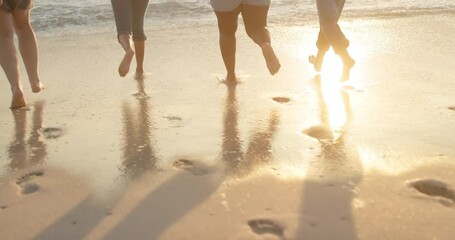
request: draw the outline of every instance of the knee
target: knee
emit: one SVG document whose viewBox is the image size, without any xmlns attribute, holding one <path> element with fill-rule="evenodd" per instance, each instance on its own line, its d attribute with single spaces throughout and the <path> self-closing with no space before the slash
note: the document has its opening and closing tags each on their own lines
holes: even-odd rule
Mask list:
<svg viewBox="0 0 455 240">
<path fill-rule="evenodd" d="M 324 33 L 329 31 L 333 31 L 334 27 L 335 29 L 337 25 L 337 20 L 331 20 L 325 19 L 327 20 L 320 21 L 320 30 Z"/>
<path fill-rule="evenodd" d="M 15 21 L 14 22 L 14 28 L 16 31 L 17 32 L 32 31 L 32 27 L 29 21 L 17 20 Z"/>
<path fill-rule="evenodd" d="M 132 34 L 132 37 L 133 41 L 145 41 L 147 38 L 143 30 L 134 30 Z"/>
<path fill-rule="evenodd" d="M 249 38 L 250 37 L 251 39 L 255 39 L 255 35 L 259 32 L 259 29 L 250 27 L 245 27 L 245 30 Z"/>
<path fill-rule="evenodd" d="M 227 38 L 231 38 L 235 37 L 235 36 L 237 29 L 237 25 L 232 24 L 230 25 L 219 26 L 219 31 L 220 37 Z"/>
<path fill-rule="evenodd" d="M 246 27 L 246 32 L 250 39 L 251 39 L 256 43 L 259 45 L 260 45 L 265 42 L 270 42 L 270 38 L 269 33 L 266 27 L 253 27 L 255 28 L 250 27 Z"/>
<path fill-rule="evenodd" d="M 235 31 L 224 32 L 220 31 L 220 40 L 230 40 L 235 39 Z"/>
</svg>

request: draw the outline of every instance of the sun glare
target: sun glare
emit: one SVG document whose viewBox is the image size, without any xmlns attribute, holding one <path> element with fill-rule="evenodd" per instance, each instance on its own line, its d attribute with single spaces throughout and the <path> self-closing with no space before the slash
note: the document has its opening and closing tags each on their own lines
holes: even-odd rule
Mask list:
<svg viewBox="0 0 455 240">
<path fill-rule="evenodd" d="M 324 103 L 326 105 L 328 117 L 329 124 L 331 128 L 332 133 L 335 139 L 339 137 L 343 132 L 348 120 L 345 103 L 339 81 L 342 71 L 342 61 L 332 52 L 328 52 L 325 57 L 324 62 L 322 67 L 321 78 L 321 89 L 323 97 Z"/>
</svg>

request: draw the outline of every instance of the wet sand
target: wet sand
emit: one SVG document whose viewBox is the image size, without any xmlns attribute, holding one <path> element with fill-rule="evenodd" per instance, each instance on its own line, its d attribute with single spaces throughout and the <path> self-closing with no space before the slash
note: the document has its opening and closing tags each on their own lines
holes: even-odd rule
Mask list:
<svg viewBox="0 0 455 240">
<path fill-rule="evenodd" d="M 316 75 L 306 58 L 316 50 L 317 23 L 294 25 L 275 23 L 270 25 L 274 47 L 283 67 L 276 76 L 270 76 L 260 50 L 247 38 L 242 25 L 238 31 L 237 67 L 241 82 L 236 85 L 219 83 L 224 76 L 224 67 L 219 53 L 216 26 L 174 27 L 170 29 L 153 29 L 148 32 L 145 66 L 148 77 L 142 84 L 136 83 L 131 72 L 125 79 L 118 77 L 117 68 L 123 52 L 116 42 L 114 34 L 100 34 L 89 37 L 75 36 L 47 38 L 38 36 L 41 50 L 41 77 L 47 89 L 39 94 L 33 94 L 24 78 L 28 109 L 9 111 L 10 95 L 5 77 L 1 74 L 0 117 L 0 233 L 2 239 L 128 239 L 232 239 L 452 239 L 455 234 L 455 137 L 454 57 L 455 16 L 447 14 L 390 19 L 347 20 L 340 23 L 351 42 L 350 50 L 357 62 L 351 73 L 351 80 L 343 85 L 336 83 L 342 67 L 332 53 L 327 56 L 321 75 Z"/>
</svg>

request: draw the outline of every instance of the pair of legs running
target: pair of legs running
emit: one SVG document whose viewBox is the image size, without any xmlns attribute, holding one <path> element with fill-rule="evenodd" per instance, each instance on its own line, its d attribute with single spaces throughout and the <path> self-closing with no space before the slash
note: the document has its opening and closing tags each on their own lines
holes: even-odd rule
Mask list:
<svg viewBox="0 0 455 240">
<path fill-rule="evenodd" d="M 14 41 L 14 33 L 16 33 L 18 38 L 20 52 L 27 72 L 32 91 L 35 93 L 42 91 L 44 87 L 40 80 L 38 70 L 38 48 L 35 35 L 30 23 L 30 9 L 33 1 L 22 1 L 8 0 L 4 0 L 0 2 L 0 63 L 10 84 L 12 93 L 11 109 L 17 109 L 26 106 L 26 102 L 19 72 L 19 63 Z"/>
<path fill-rule="evenodd" d="M 348 80 L 351 68 L 354 66 L 355 62 L 349 54 L 347 50 L 349 43 L 339 26 L 338 21 L 345 3 L 345 0 L 318 0 L 316 1 L 319 19 L 320 30 L 316 44 L 318 49 L 317 56 L 309 56 L 309 62 L 313 64 L 315 70 L 320 72 L 324 56 L 331 46 L 336 54 L 339 55 L 343 63 L 343 72 L 340 81 L 342 82 Z"/>
<path fill-rule="evenodd" d="M 145 78 L 143 66 L 145 50 L 145 41 L 147 38 L 144 33 L 144 19 L 149 0 L 111 0 L 116 24 L 118 41 L 124 50 L 125 52 L 124 56 L 118 68 L 119 75 L 122 77 L 126 76 L 129 71 L 133 57 L 136 56 L 136 64 L 137 62 L 135 78 L 138 79 L 143 79 Z"/>
<path fill-rule="evenodd" d="M 271 44 L 270 34 L 266 27 L 267 25 L 267 17 L 269 6 L 261 6 L 241 4 L 232 11 L 224 12 L 214 10 L 218 20 L 219 36 L 219 43 L 222 56 L 227 72 L 226 81 L 235 81 L 236 79 L 235 69 L 236 41 L 236 36 L 235 36 L 238 26 L 238 15 L 241 14 L 244 22 L 247 34 L 261 49 L 269 71 L 273 75 L 277 73 L 281 66 L 279 61 L 275 54 Z"/>
</svg>

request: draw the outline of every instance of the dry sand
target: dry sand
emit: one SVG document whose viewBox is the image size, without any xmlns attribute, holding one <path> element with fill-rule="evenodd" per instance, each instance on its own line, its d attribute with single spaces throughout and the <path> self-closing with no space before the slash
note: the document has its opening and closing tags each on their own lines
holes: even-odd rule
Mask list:
<svg viewBox="0 0 455 240">
<path fill-rule="evenodd" d="M 331 62 L 340 64 L 329 55 L 320 78 L 316 76 L 306 58 L 315 51 L 316 23 L 291 26 L 276 23 L 270 26 L 275 49 L 283 67 L 276 77 L 269 76 L 259 48 L 246 38 L 243 27 L 239 27 L 237 63 L 241 83 L 236 86 L 220 84 L 217 79 L 224 77 L 224 69 L 219 52 L 216 26 L 174 26 L 170 29 L 149 29 L 145 69 L 150 72 L 143 86 L 138 86 L 130 73 L 124 80 L 116 75 L 122 52 L 115 40 L 115 33 L 89 36 L 39 37 L 41 52 L 41 75 L 47 90 L 37 95 L 27 90 L 28 110 L 9 111 L 10 96 L 6 79 L 1 74 L 0 119 L 0 239 L 318 239 L 452 239 L 455 234 L 455 70 L 453 66 L 455 29 L 455 15 L 442 14 L 393 19 L 373 19 L 346 21 L 340 23 L 351 41 L 351 50 L 357 62 L 349 82 L 342 87 L 335 82 L 340 71 L 327 71 Z M 145 90 L 147 96 L 134 94 Z"/>
</svg>

